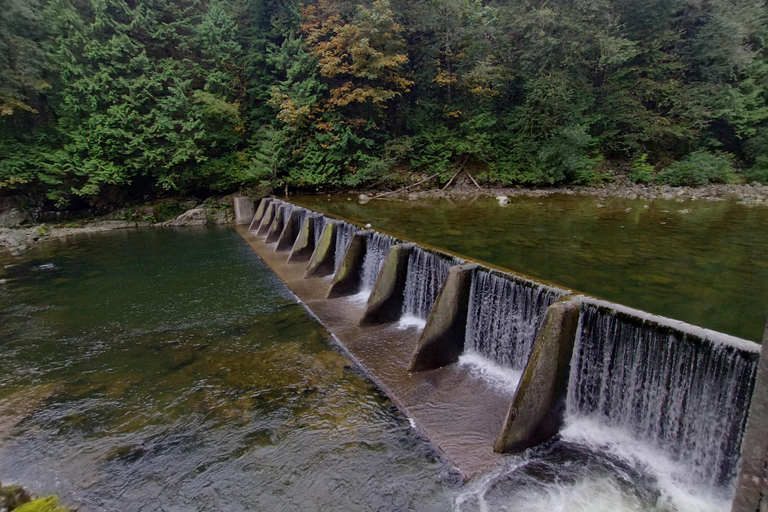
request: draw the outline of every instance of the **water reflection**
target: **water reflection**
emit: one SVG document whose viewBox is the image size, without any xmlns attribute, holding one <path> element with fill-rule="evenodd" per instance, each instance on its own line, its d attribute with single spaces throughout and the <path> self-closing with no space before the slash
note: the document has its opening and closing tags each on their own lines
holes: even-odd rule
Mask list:
<svg viewBox="0 0 768 512">
<path fill-rule="evenodd" d="M 747 207 L 732 201 L 713 202 L 633 201 L 615 198 L 598 201 L 588 196 L 553 195 L 548 197 L 517 197 L 503 209 L 493 198 L 481 198 L 471 202 L 440 200 L 399 201 L 379 200 L 362 205 L 345 197 L 305 196 L 297 199 L 306 206 L 366 223 L 394 234 L 437 246 L 623 304 L 759 342 L 768 312 L 768 213 L 765 207 Z"/>
</svg>

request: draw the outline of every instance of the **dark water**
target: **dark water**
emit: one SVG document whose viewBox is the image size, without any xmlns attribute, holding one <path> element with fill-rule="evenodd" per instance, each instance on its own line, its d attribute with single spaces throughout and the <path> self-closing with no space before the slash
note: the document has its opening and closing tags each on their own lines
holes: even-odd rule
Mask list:
<svg viewBox="0 0 768 512">
<path fill-rule="evenodd" d="M 461 486 L 456 475 L 410 427 L 407 420 L 333 349 L 327 334 L 232 229 L 189 229 L 118 233 L 33 250 L 22 263 L 0 270 L 0 323 L 0 343 L 3 365 L 0 374 L 0 479 L 21 482 L 38 494 L 55 493 L 80 510 L 132 511 L 295 510 L 447 510 Z"/>
<path fill-rule="evenodd" d="M 480 198 L 472 202 L 440 200 L 396 201 L 375 200 L 363 205 L 344 197 L 309 196 L 297 198 L 299 202 L 312 208 L 367 223 L 396 235 L 428 243 L 602 298 L 755 341 L 760 341 L 768 312 L 768 208 L 742 206 L 733 201 L 716 202 L 634 201 L 615 199 L 596 201 L 595 197 L 557 195 L 541 198 L 516 198 L 504 208 L 491 198 Z"/>
</svg>

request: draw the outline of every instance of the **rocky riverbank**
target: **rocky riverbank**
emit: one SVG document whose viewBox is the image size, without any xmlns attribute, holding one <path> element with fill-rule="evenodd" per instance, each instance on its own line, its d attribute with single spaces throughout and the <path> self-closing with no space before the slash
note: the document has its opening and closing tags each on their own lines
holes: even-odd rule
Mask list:
<svg viewBox="0 0 768 512">
<path fill-rule="evenodd" d="M 587 195 L 602 199 L 613 197 L 631 200 L 641 199 L 646 200 L 662 199 L 667 200 L 722 201 L 732 197 L 741 204 L 750 205 L 768 205 L 768 185 L 756 183 L 750 184 L 712 184 L 700 187 L 678 187 L 627 183 L 614 183 L 598 186 L 533 188 L 511 187 L 492 187 L 479 189 L 472 184 L 463 183 L 446 190 L 435 189 L 419 190 L 410 189 L 388 194 L 382 198 L 400 199 L 407 198 L 411 200 L 422 198 L 444 198 L 467 199 L 478 195 L 496 197 L 506 196 L 510 198 L 520 196 L 542 197 L 556 194 L 577 195 Z M 371 199 L 382 192 L 369 190 L 361 193 Z"/>
</svg>

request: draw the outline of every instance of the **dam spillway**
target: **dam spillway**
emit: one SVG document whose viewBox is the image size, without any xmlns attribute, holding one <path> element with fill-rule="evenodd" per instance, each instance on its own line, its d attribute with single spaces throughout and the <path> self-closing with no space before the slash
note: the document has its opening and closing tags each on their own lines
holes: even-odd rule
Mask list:
<svg viewBox="0 0 768 512">
<path fill-rule="evenodd" d="M 738 466 L 740 449 L 757 368 L 759 345 L 585 296 L 569 290 L 487 266 L 466 265 L 465 258 L 432 248 L 421 247 L 349 222 L 305 210 L 302 232 L 311 226 L 312 266 L 326 236 L 333 236 L 333 245 L 324 253 L 333 274 L 305 279 L 307 263 L 288 263 L 268 237 L 277 218 L 285 235 L 289 218 L 285 212 L 304 209 L 276 199 L 263 200 L 250 227 L 237 227 L 246 241 L 334 335 L 348 354 L 411 420 L 414 425 L 468 478 L 488 471 L 504 458 L 497 452 L 518 451 L 554 436 L 571 421 L 586 417 L 602 425 L 625 432 L 663 453 L 682 468 L 679 484 L 706 483 L 729 495 Z M 360 323 L 374 301 L 380 301 L 383 287 L 390 293 L 388 305 L 397 309 L 396 317 L 416 317 L 427 324 Z M 471 355 L 510 375 L 511 387 L 486 378 L 464 357 Z M 346 278 L 353 284 L 335 298 L 327 298 L 329 289 Z M 408 256 L 398 267 L 398 251 Z M 405 280 L 393 277 L 404 268 Z M 293 250 L 302 242 L 298 232 Z M 543 389 L 546 399 L 535 403 Z"/>
</svg>

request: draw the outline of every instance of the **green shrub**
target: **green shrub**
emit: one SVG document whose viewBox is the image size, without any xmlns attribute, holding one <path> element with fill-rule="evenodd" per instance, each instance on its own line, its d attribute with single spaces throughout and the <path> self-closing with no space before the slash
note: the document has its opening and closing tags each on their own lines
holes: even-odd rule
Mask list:
<svg viewBox="0 0 768 512">
<path fill-rule="evenodd" d="M 400 137 L 388 141 L 384 144 L 380 153 L 374 157 L 366 157 L 362 159 L 362 165 L 353 173 L 347 174 L 343 179 L 343 183 L 349 186 L 356 187 L 365 184 L 377 184 L 382 183 L 392 178 L 392 170 L 397 166 L 403 163 L 412 152 L 412 141 L 410 137 Z"/>
<path fill-rule="evenodd" d="M 635 183 L 650 183 L 654 181 L 655 167 L 647 162 L 647 154 L 643 154 L 640 158 L 634 160 L 628 178 Z"/>
<path fill-rule="evenodd" d="M 675 186 L 700 186 L 709 183 L 728 183 L 732 181 L 734 176 L 733 163 L 733 156 L 724 152 L 710 152 L 702 150 L 691 153 L 684 159 L 672 164 L 658 174 L 657 182 Z"/>
<path fill-rule="evenodd" d="M 744 172 L 744 177 L 748 182 L 752 182 L 756 181 L 761 183 L 768 184 L 768 155 L 763 155 L 756 158 L 755 164 Z"/>
</svg>

